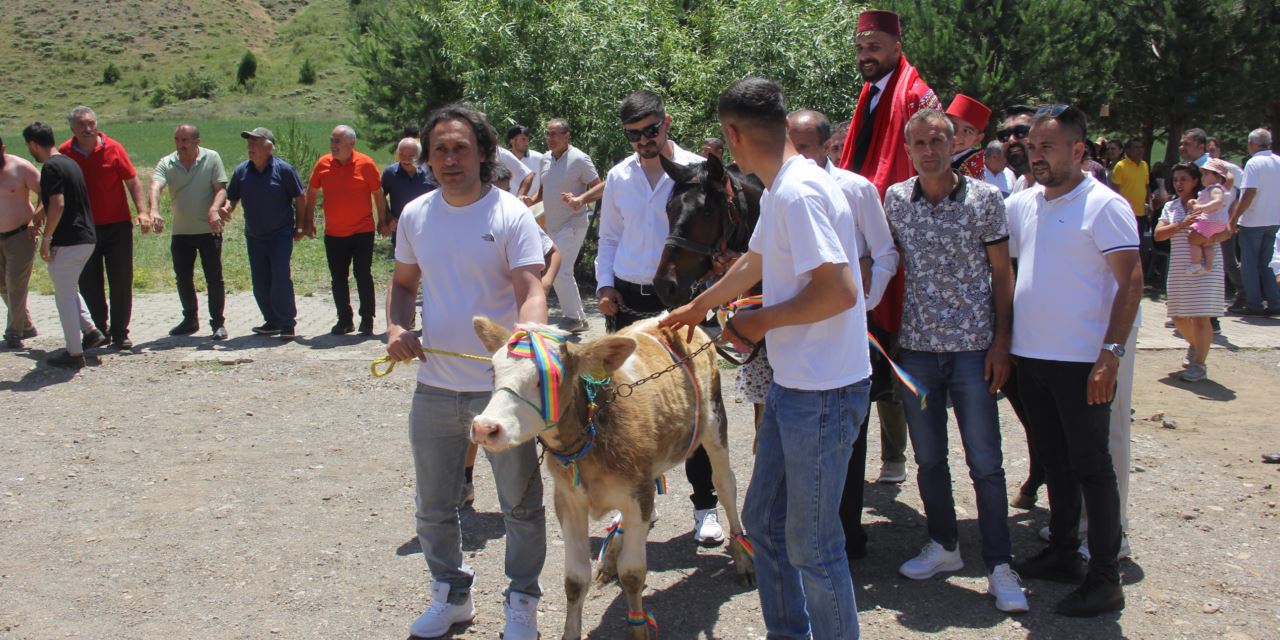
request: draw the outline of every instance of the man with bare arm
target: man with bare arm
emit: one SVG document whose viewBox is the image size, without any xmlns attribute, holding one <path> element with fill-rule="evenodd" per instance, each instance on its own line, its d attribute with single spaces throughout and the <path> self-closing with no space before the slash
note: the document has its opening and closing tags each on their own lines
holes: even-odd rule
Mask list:
<svg viewBox="0 0 1280 640">
<path fill-rule="evenodd" d="M 8 312 L 4 333 L 5 346 L 10 349 L 22 349 L 24 339 L 34 337 L 36 333 L 26 306 L 28 286 L 35 258 L 35 241 L 39 224 L 36 209 L 32 207 L 31 196 L 39 193 L 39 171 L 29 162 L 18 156 L 7 154 L 4 143 L 0 139 L 0 297 L 6 305 Z M 43 218 L 42 207 L 38 215 Z"/>
</svg>

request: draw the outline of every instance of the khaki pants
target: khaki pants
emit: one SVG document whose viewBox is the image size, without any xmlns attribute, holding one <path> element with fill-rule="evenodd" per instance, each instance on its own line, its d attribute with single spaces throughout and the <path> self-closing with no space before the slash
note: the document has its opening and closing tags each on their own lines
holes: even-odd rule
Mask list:
<svg viewBox="0 0 1280 640">
<path fill-rule="evenodd" d="M 4 335 L 21 337 L 24 332 L 34 328 L 27 308 L 28 286 L 34 263 L 36 250 L 35 240 L 25 230 L 6 238 L 0 239 L 0 297 L 4 302 L 8 311 Z"/>
</svg>

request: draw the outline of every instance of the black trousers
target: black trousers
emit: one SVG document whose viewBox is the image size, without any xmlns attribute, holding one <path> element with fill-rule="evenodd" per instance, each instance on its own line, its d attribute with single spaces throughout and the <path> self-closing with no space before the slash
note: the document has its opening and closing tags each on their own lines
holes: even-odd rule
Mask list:
<svg viewBox="0 0 1280 640">
<path fill-rule="evenodd" d="M 79 278 L 79 288 L 93 321 L 97 328 L 116 343 L 128 338 L 131 315 L 133 274 L 133 223 L 129 221 L 95 226 L 96 245 Z M 110 289 L 110 306 L 108 307 L 107 284 Z"/>
<path fill-rule="evenodd" d="M 198 254 L 206 282 L 210 328 L 215 329 L 224 325 L 225 288 L 222 271 L 222 235 L 209 234 L 173 235 L 171 239 L 171 248 L 176 284 L 184 318 L 190 320 L 198 320 L 198 301 L 194 281 L 195 260 Z"/>
<path fill-rule="evenodd" d="M 1027 438 L 1028 456 L 1028 475 L 1026 481 L 1020 486 L 1020 492 L 1029 495 L 1035 495 L 1041 486 L 1045 484 L 1045 472 L 1043 467 L 1040 463 L 1031 442 L 1032 437 L 1027 416 L 1018 387 L 1018 379 L 1016 375 L 1010 375 L 1001 391 L 1005 396 L 1023 428 Z"/>
<path fill-rule="evenodd" d="M 863 556 L 867 542 L 867 535 L 862 524 L 865 484 L 865 466 L 868 446 L 867 435 L 871 410 L 866 413 L 851 455 L 839 509 L 840 518 L 845 536 L 845 546 L 850 558 Z"/>
<path fill-rule="evenodd" d="M 1089 523 L 1088 540 L 1091 555 L 1089 570 L 1113 582 L 1119 581 L 1118 558 L 1121 538 L 1120 505 L 1116 477 L 1109 450 L 1110 404 L 1087 404 L 1087 385 L 1092 363 L 1052 361 L 1019 357 L 1015 368 L 1020 398 L 1028 419 L 1028 428 L 1038 460 L 1044 466 L 1049 493 L 1051 545 L 1062 551 L 1074 552 L 1080 543 L 1078 533 L 1082 496 Z"/>
<path fill-rule="evenodd" d="M 375 317 L 375 303 L 373 279 L 371 271 L 374 242 L 374 232 L 367 232 L 344 237 L 324 236 L 326 256 L 331 277 L 332 293 L 339 321 L 349 323 L 353 321 L 353 313 L 350 300 L 349 275 L 353 270 L 356 282 L 359 301 L 359 314 L 362 319 Z"/>
<path fill-rule="evenodd" d="M 626 306 L 639 314 L 619 312 L 616 316 L 606 317 L 606 328 L 609 333 L 613 333 L 645 318 L 649 314 L 664 311 L 665 307 L 649 285 L 639 285 L 621 280 L 616 280 L 615 287 Z M 712 468 L 708 457 L 703 447 L 699 446 L 690 458 L 685 461 L 686 477 L 693 489 L 690 499 L 695 509 L 700 510 L 713 509 L 719 504 L 712 479 Z"/>
</svg>

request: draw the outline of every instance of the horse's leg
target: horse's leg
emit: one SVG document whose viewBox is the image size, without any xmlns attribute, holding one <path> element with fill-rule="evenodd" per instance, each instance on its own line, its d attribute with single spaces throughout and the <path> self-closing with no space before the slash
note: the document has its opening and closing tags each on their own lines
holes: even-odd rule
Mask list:
<svg viewBox="0 0 1280 640">
<path fill-rule="evenodd" d="M 727 418 L 722 398 L 718 394 L 712 399 L 713 415 L 719 424 L 710 425 L 700 436 L 700 441 L 708 456 L 713 469 L 712 480 L 730 526 L 729 550 L 740 582 L 747 586 L 753 585 L 755 580 L 754 564 L 751 556 L 738 538 L 744 531 L 740 518 L 736 496 L 736 481 L 731 465 L 727 448 Z"/>
<path fill-rule="evenodd" d="M 567 640 L 580 640 L 582 636 L 582 617 L 585 598 L 590 586 L 591 574 L 588 508 L 585 493 L 580 491 L 562 490 L 557 486 L 555 493 L 556 514 L 565 540 L 565 576 L 564 583 L 567 600 L 565 624 L 563 638 Z"/>
<path fill-rule="evenodd" d="M 645 611 L 642 598 L 647 573 L 646 556 L 646 543 L 648 531 L 651 523 L 642 517 L 642 513 L 649 513 L 651 519 L 654 487 L 651 483 L 646 483 L 647 495 L 642 488 L 639 498 L 628 503 L 622 511 L 624 520 L 632 530 L 620 540 L 621 548 L 617 565 L 619 580 L 623 588 L 628 608 L 628 640 L 649 640 L 648 624 L 636 622 L 644 619 Z M 619 542 L 616 538 L 613 545 Z"/>
</svg>

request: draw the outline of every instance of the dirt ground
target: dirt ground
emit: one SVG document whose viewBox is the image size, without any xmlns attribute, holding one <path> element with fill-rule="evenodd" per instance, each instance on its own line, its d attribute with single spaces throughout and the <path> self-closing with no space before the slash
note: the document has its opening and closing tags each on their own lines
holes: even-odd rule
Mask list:
<svg viewBox="0 0 1280 640">
<path fill-rule="evenodd" d="M 106 353 L 81 374 L 65 374 L 34 363 L 55 340 L 28 353 L 0 352 L 0 550 L 0 638 L 401 638 L 426 601 L 428 576 L 413 531 L 413 486 L 406 432 L 413 373 L 409 367 L 376 381 L 368 375 L 368 357 L 378 354 L 377 342 L 325 336 L 282 347 L 262 337 L 235 338 L 217 355 L 192 340 L 161 340 L 129 354 Z M 1123 565 L 1128 607 L 1122 614 L 1084 621 L 1055 617 L 1051 608 L 1069 589 L 1049 583 L 1030 582 L 1032 612 L 1014 617 L 998 613 L 986 595 L 973 500 L 955 437 L 953 463 L 966 569 L 921 583 L 898 578 L 896 568 L 926 541 L 916 483 L 870 487 L 866 498 L 871 555 L 853 566 L 864 638 L 1280 638 L 1280 466 L 1260 464 L 1263 451 L 1280 451 L 1275 393 L 1280 387 L 1280 350 L 1214 351 L 1212 381 L 1193 386 L 1175 380 L 1180 350 L 1143 350 L 1139 356 L 1134 408 L 1130 539 L 1136 556 Z M 659 499 L 660 520 L 650 538 L 646 609 L 657 618 L 664 638 L 763 638 L 757 594 L 736 585 L 725 549 L 699 549 L 692 543 L 688 484 L 679 470 L 668 475 L 670 493 Z M 502 625 L 502 527 L 490 475 L 483 460 L 477 470 L 477 502 L 463 517 L 465 555 L 478 572 L 475 596 L 480 618 L 455 637 L 495 638 Z M 540 624 L 545 638 L 559 637 L 563 622 L 562 541 L 548 500 L 549 536 Z M 625 603 L 616 584 L 594 590 L 587 604 L 586 629 L 594 639 L 620 637 L 625 626 Z M 751 409 L 730 397 L 731 441 L 740 487 L 750 476 Z M 1012 491 L 1026 474 L 1025 439 L 1002 402 L 1007 476 Z M 1047 522 L 1047 511 L 1011 512 L 1016 556 L 1039 550 L 1035 529 Z M 877 472 L 878 438 L 872 437 L 868 476 Z M 1173 430 L 1147 418 L 1158 412 L 1177 424 Z"/>
</svg>

